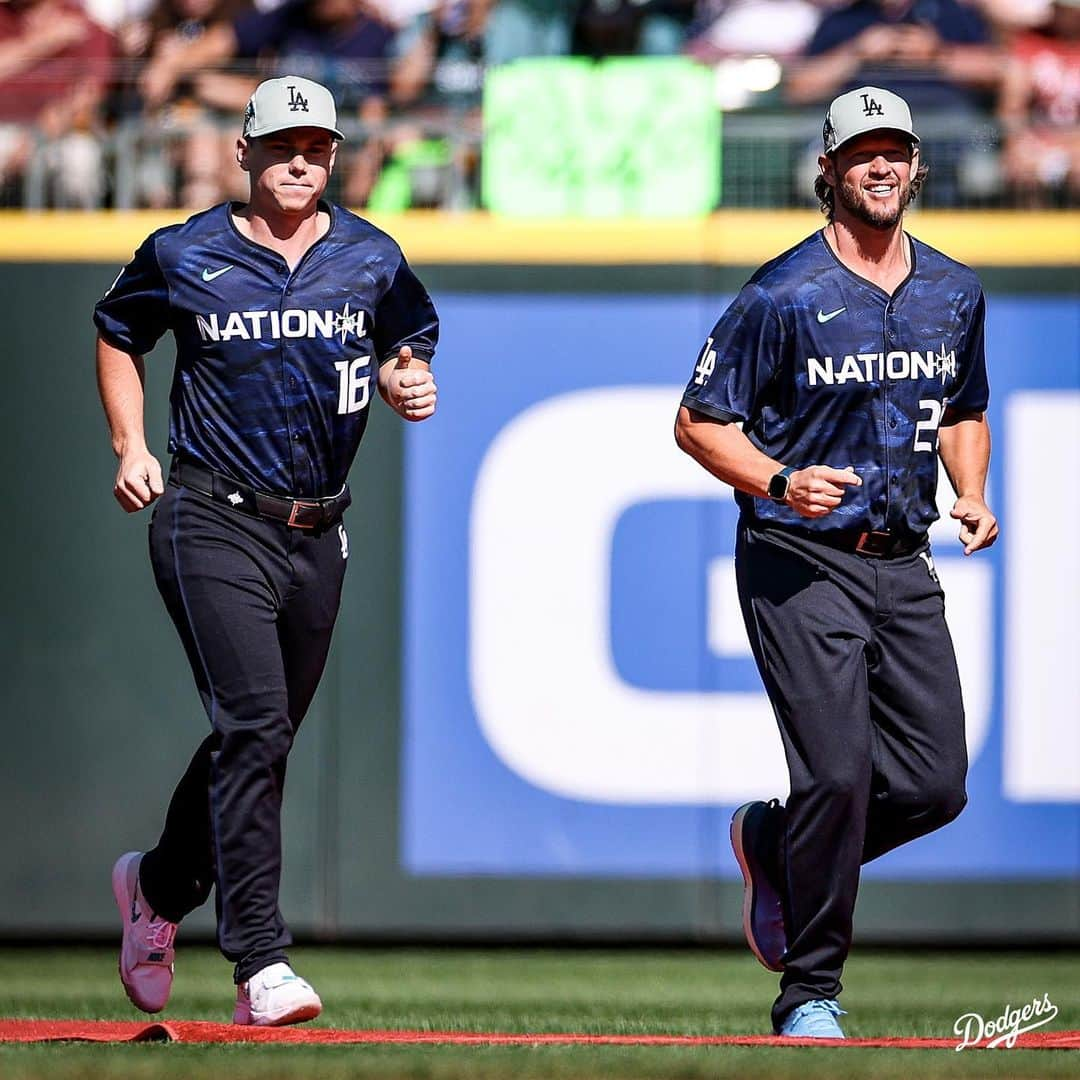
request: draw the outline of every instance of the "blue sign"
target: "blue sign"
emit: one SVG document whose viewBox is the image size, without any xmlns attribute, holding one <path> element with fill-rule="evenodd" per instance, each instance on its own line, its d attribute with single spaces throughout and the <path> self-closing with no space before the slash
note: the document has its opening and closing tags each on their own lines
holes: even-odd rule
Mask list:
<svg viewBox="0 0 1080 1080">
<path fill-rule="evenodd" d="M 672 429 L 679 398 L 702 342 L 728 296 L 439 296 L 444 343 L 439 352 L 440 414 L 409 432 L 407 466 L 402 863 L 414 875 L 739 876 L 726 839 L 731 809 L 747 799 L 785 795 L 786 781 L 780 742 L 739 622 L 731 563 L 736 513 L 730 492 L 674 447 Z M 1002 539 L 994 549 L 963 560 L 948 516 L 934 528 L 934 546 L 964 683 L 970 758 L 969 805 L 955 824 L 873 862 L 865 874 L 879 879 L 1080 876 L 1080 700 L 1075 613 L 1080 607 L 1080 573 L 1071 540 L 1080 530 L 1076 501 L 1059 498 L 1061 469 L 1080 458 L 1080 345 L 1076 305 L 1068 298 L 991 296 L 987 336 L 995 448 L 988 498 L 1002 522 Z M 948 510 L 952 493 L 943 479 L 940 505 Z"/>
</svg>

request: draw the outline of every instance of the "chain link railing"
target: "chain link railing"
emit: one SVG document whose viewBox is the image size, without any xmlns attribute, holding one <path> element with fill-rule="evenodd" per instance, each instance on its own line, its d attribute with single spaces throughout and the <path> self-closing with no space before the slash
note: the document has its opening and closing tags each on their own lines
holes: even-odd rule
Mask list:
<svg viewBox="0 0 1080 1080">
<path fill-rule="evenodd" d="M 103 101 L 102 120 L 93 129 L 52 138 L 29 125 L 21 128 L 30 145 L 22 175 L 7 177 L 0 189 L 0 205 L 34 210 L 67 205 L 125 210 L 147 206 L 199 205 L 185 200 L 185 147 L 195 133 L 219 132 L 220 142 L 217 174 L 206 190 L 209 197 L 215 186 L 220 197 L 243 196 L 243 177 L 229 159 L 229 146 L 239 131 L 239 110 L 217 110 L 183 100 L 155 114 L 143 111 L 138 99 L 136 66 L 112 71 L 112 88 Z M 485 206 L 479 163 L 483 152 L 482 96 L 483 66 L 458 60 L 436 64 L 427 89 L 413 104 L 390 108 L 387 120 L 374 124 L 356 120 L 359 101 L 372 85 L 385 85 L 389 76 L 388 64 L 341 66 L 333 72 L 336 92 L 349 104 L 341 110 L 340 124 L 348 137 L 328 195 L 334 199 L 389 210 L 417 207 L 462 210 Z M 717 159 L 721 175 L 719 208 L 783 208 L 814 205 L 813 184 L 820 147 L 821 109 L 792 110 L 773 104 L 724 113 Z M 932 168 L 920 202 L 927 207 L 991 208 L 1018 205 L 1002 171 L 1002 133 L 989 115 L 923 113 L 918 119 L 924 158 Z M 357 198 L 350 164 L 361 147 L 368 147 L 375 181 Z M 1077 206 L 1076 196 L 1063 188 L 1046 192 L 1040 204 L 1055 207 Z M 65 168 L 88 173 L 74 197 L 65 187 Z M 228 71 L 253 79 L 267 73 L 250 66 Z"/>
</svg>

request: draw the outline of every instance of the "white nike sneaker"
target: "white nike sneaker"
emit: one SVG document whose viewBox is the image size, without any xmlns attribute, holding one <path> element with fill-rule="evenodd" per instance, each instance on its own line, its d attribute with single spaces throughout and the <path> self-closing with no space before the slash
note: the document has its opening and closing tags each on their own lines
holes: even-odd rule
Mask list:
<svg viewBox="0 0 1080 1080">
<path fill-rule="evenodd" d="M 237 986 L 237 999 L 233 1019 L 233 1024 L 263 1026 L 279 1026 L 306 1021 L 318 1017 L 323 1007 L 318 995 L 307 982 L 295 974 L 288 963 L 279 962 L 267 966 Z"/>
<path fill-rule="evenodd" d="M 140 892 L 138 877 L 143 852 L 129 852 L 119 858 L 112 869 L 112 887 L 123 925 L 123 933 L 119 961 L 119 974 L 128 997 L 137 1008 L 148 1013 L 155 1013 L 163 1009 L 169 998 L 173 979 L 174 941 L 178 925 L 155 915 Z"/>
</svg>

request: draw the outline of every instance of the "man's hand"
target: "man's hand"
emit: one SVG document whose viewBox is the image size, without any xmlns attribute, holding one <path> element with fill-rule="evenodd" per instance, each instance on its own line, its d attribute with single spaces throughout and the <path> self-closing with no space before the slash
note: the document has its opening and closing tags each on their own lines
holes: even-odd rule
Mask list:
<svg viewBox="0 0 1080 1080">
<path fill-rule="evenodd" d="M 864 61 L 877 61 L 886 59 L 894 53 L 897 41 L 896 28 L 892 26 L 882 25 L 873 25 L 865 29 L 853 40 L 852 47 L 855 53 Z"/>
<path fill-rule="evenodd" d="M 125 511 L 131 513 L 141 510 L 162 495 L 164 490 L 161 467 L 157 459 L 146 449 L 142 448 L 138 451 L 122 454 L 114 488 L 114 496 Z"/>
<path fill-rule="evenodd" d="M 178 80 L 177 73 L 174 69 L 171 55 L 163 55 L 152 60 L 144 69 L 139 79 L 139 89 L 145 107 L 149 110 L 155 110 L 166 104 L 172 95 Z"/>
<path fill-rule="evenodd" d="M 40 5 L 36 8 L 30 8 L 26 22 L 26 35 L 29 39 L 25 43 L 32 51 L 36 50 L 38 56 L 49 56 L 84 40 L 88 35 L 89 29 L 83 17 L 72 12 L 49 5 Z"/>
<path fill-rule="evenodd" d="M 939 53 L 942 44 L 941 39 L 934 29 L 926 25 L 900 25 L 895 27 L 896 37 L 894 59 L 900 63 L 915 66 L 921 66 L 931 63 Z"/>
<path fill-rule="evenodd" d="M 380 380 L 380 388 L 387 403 L 404 419 L 414 422 L 423 420 L 434 414 L 436 407 L 436 385 L 430 371 L 425 368 L 411 368 L 412 354 L 411 346 L 403 346 L 399 351 L 398 358 L 385 381 Z"/>
<path fill-rule="evenodd" d="M 958 498 L 951 512 L 951 517 L 961 522 L 959 540 L 964 546 L 964 553 L 967 557 L 976 551 L 991 546 L 997 538 L 999 532 L 996 518 L 982 498 L 973 494 Z"/>
<path fill-rule="evenodd" d="M 861 486 L 862 481 L 852 467 L 842 470 L 824 466 L 812 466 L 790 474 L 786 502 L 803 517 L 818 518 L 825 516 L 842 502 L 845 486 Z"/>
</svg>

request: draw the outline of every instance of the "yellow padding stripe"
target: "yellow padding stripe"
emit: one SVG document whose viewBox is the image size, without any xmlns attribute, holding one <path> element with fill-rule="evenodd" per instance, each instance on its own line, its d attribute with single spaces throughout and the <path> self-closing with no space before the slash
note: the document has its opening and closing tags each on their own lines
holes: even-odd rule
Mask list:
<svg viewBox="0 0 1080 1080">
<path fill-rule="evenodd" d="M 413 263 L 538 265 L 701 264 L 753 266 L 762 263 L 798 241 L 823 222 L 814 211 L 720 211 L 706 219 L 655 221 L 506 220 L 478 212 L 458 214 L 429 211 L 373 216 L 373 221 L 396 237 Z M 911 233 L 959 260 L 978 266 L 1068 266 L 1080 263 L 1080 212 L 972 212 L 924 211 L 909 216 Z M 183 211 L 101 212 L 97 213 L 0 211 L 0 261 L 67 261 L 124 262 L 150 231 L 186 217 Z"/>
</svg>

